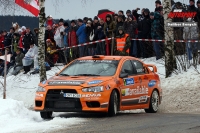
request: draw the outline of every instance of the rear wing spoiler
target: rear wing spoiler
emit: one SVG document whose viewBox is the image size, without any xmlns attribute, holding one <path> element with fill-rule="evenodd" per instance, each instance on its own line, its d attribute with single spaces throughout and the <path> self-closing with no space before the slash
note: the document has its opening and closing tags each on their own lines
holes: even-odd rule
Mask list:
<svg viewBox="0 0 200 133">
<path fill-rule="evenodd" d="M 145 66 L 149 68 L 152 72 L 157 73 L 157 67 L 155 65 L 151 64 L 145 64 Z"/>
</svg>

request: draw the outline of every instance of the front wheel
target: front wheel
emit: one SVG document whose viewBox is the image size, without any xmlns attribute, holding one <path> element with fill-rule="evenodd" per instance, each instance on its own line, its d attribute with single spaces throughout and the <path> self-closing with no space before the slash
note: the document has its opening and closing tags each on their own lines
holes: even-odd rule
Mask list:
<svg viewBox="0 0 200 133">
<path fill-rule="evenodd" d="M 117 93 L 114 89 L 111 94 L 110 99 L 108 113 L 109 116 L 115 116 L 117 114 L 118 108 L 118 98 Z"/>
<path fill-rule="evenodd" d="M 52 113 L 54 112 L 50 111 L 45 111 L 47 112 L 40 112 L 41 117 L 44 119 L 51 119 L 52 117 Z"/>
<path fill-rule="evenodd" d="M 148 113 L 156 113 L 158 111 L 159 99 L 159 95 L 157 90 L 154 90 L 152 93 L 150 100 L 149 109 L 145 109 L 145 112 Z"/>
</svg>

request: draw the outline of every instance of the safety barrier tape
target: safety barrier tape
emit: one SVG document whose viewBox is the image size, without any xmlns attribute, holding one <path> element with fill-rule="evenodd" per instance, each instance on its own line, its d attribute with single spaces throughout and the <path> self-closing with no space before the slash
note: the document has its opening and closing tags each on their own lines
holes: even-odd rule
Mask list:
<svg viewBox="0 0 200 133">
<path fill-rule="evenodd" d="M 77 47 L 81 47 L 82 46 L 94 44 L 100 42 L 104 42 L 104 41 L 113 39 L 115 38 L 109 38 L 105 39 L 94 41 L 81 44 L 79 44 L 75 46 L 66 47 L 58 49 L 55 50 L 64 50 Z M 130 39 L 133 40 L 143 41 L 156 42 L 165 42 L 165 40 L 151 39 Z M 200 42 L 200 40 L 174 40 L 174 42 Z M 0 50 L 8 47 L 13 46 L 12 45 L 2 48 L 0 48 Z M 22 48 L 24 47 L 19 47 L 18 45 L 18 48 Z"/>
</svg>

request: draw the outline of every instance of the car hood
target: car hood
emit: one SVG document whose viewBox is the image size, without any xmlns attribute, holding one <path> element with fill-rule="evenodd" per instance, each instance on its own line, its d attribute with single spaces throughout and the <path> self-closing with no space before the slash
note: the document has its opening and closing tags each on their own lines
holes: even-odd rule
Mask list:
<svg viewBox="0 0 200 133">
<path fill-rule="evenodd" d="M 55 76 L 53 77 L 48 80 L 41 83 L 40 82 L 40 86 L 60 86 L 62 85 L 69 86 L 67 85 L 72 86 L 80 86 L 84 87 L 95 86 L 109 80 L 113 79 L 115 77 L 107 77 L 109 76 L 105 77 L 101 76 L 102 77 L 92 76 L 88 77 L 82 76 L 78 77 L 80 76 L 73 77 L 69 76 L 70 77 L 66 76 Z"/>
</svg>

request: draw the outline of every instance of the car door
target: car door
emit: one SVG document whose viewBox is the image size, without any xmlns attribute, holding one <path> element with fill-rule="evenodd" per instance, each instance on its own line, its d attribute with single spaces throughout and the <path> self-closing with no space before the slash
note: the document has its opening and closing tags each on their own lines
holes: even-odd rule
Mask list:
<svg viewBox="0 0 200 133">
<path fill-rule="evenodd" d="M 137 60 L 131 60 L 131 62 L 133 66 L 133 68 L 134 66 L 137 72 L 136 76 L 136 80 L 137 78 L 139 82 L 137 87 L 135 93 L 134 93 L 136 98 L 138 99 L 138 105 L 142 106 L 141 107 L 142 109 L 144 104 L 144 107 L 146 103 L 147 104 L 150 98 L 149 94 L 149 90 L 148 85 L 150 77 L 148 74 L 148 73 L 147 69 L 143 66 L 143 63 Z"/>
<path fill-rule="evenodd" d="M 124 78 L 120 78 L 120 83 L 121 83 L 120 87 L 121 95 L 121 105 L 122 109 L 131 109 L 132 107 L 133 106 L 138 103 L 137 99 L 135 99 L 134 91 L 137 90 L 134 88 L 137 88 L 139 82 L 136 75 L 137 73 L 135 68 L 134 70 L 133 64 L 132 66 L 131 60 L 127 60 L 123 63 L 120 73 L 128 73 L 128 77 Z"/>
</svg>

